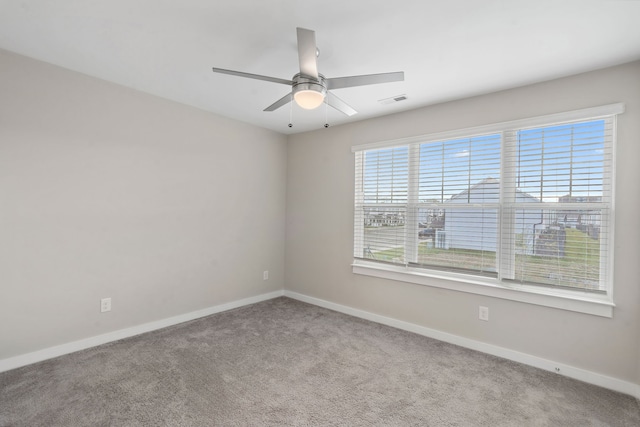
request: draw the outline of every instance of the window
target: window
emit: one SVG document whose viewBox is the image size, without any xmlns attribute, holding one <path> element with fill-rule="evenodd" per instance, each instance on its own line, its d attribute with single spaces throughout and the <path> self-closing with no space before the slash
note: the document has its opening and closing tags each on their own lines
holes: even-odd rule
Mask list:
<svg viewBox="0 0 640 427">
<path fill-rule="evenodd" d="M 616 114 L 623 112 L 623 105 L 615 105 L 446 133 L 354 147 L 356 158 L 354 253 L 354 272 L 425 284 L 442 283 L 424 278 L 433 277 L 449 280 L 445 287 L 605 315 L 611 315 L 612 267 L 613 159 Z M 568 300 L 580 300 L 578 308 L 568 304 Z"/>
</svg>

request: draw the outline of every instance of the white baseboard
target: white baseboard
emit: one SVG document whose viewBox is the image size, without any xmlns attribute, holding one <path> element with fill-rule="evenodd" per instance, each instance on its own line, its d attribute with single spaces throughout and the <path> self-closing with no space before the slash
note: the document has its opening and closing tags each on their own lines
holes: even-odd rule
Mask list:
<svg viewBox="0 0 640 427">
<path fill-rule="evenodd" d="M 492 355 L 563 375 L 578 380 L 633 396 L 640 400 L 640 385 L 549 360 L 524 353 L 466 338 L 396 319 L 357 309 L 298 293 L 284 290 L 284 295 L 297 300 L 371 321 L 411 332 Z"/>
<path fill-rule="evenodd" d="M 6 371 L 111 342 L 160 329 L 203 317 L 282 296 L 286 296 L 301 301 L 364 319 L 482 352 L 542 369 L 633 396 L 640 400 L 640 385 L 516 351 L 432 329 L 422 326 L 342 305 L 290 291 L 276 291 L 270 293 L 259 295 L 156 321 L 48 348 L 25 354 L 0 360 L 0 372 Z"/>
<path fill-rule="evenodd" d="M 196 311 L 131 327 L 92 337 L 52 347 L 21 355 L 0 360 L 0 372 L 6 371 L 42 361 L 89 348 L 111 342 L 171 326 L 217 313 L 275 298 L 285 295 L 284 291 L 280 290 L 219 305 Z"/>
</svg>

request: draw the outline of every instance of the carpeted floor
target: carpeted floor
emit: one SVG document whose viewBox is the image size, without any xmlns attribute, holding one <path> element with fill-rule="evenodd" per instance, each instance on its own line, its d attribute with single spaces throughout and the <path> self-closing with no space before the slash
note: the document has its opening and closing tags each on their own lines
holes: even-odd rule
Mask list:
<svg viewBox="0 0 640 427">
<path fill-rule="evenodd" d="M 333 426 L 640 426 L 640 408 L 637 399 L 541 370 L 285 298 L 278 298 L 62 357 L 0 374 L 0 426 Z"/>
</svg>

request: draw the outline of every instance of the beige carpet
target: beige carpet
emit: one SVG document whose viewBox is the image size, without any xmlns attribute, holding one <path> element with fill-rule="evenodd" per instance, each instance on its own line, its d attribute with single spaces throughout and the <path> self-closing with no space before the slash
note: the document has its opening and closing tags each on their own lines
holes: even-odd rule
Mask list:
<svg viewBox="0 0 640 427">
<path fill-rule="evenodd" d="M 62 357 L 0 374 L 0 425 L 9 426 L 353 426 L 640 426 L 640 408 L 637 399 L 558 375 L 285 298 L 278 298 Z"/>
</svg>

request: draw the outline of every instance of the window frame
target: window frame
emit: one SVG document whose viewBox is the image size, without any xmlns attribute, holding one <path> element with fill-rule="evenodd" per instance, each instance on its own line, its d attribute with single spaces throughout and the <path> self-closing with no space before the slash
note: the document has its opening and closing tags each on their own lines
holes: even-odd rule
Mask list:
<svg viewBox="0 0 640 427">
<path fill-rule="evenodd" d="M 613 318 L 613 274 L 615 181 L 616 116 L 624 112 L 624 104 L 616 103 L 607 105 L 475 127 L 417 136 L 388 141 L 382 141 L 352 146 L 351 150 L 355 155 L 354 238 L 354 257 L 352 265 L 352 273 L 357 274 L 482 295 L 600 316 Z M 363 180 L 358 178 L 363 176 L 363 162 L 356 160 L 367 150 L 405 146 L 418 151 L 421 143 L 462 138 L 470 138 L 484 134 L 501 133 L 503 141 L 509 134 L 525 128 L 552 126 L 571 122 L 603 119 L 610 118 L 612 127 L 612 154 L 611 173 L 607 176 L 611 181 L 609 212 L 608 223 L 611 231 L 608 237 L 608 252 L 604 294 L 579 290 L 549 287 L 502 281 L 500 277 L 486 277 L 479 275 L 432 269 L 422 266 L 388 264 L 362 259 L 357 254 L 363 254 L 364 243 L 361 239 L 364 234 L 364 225 L 363 210 L 357 208 L 364 206 Z M 417 233 L 412 233 L 407 226 L 405 232 L 408 239 L 417 239 Z M 412 201 L 408 200 L 404 206 L 396 203 L 394 207 L 410 207 Z M 409 179 L 415 179 L 416 171 L 409 170 Z M 411 249 L 415 245 L 406 243 L 405 248 Z M 506 162 L 502 161 L 501 169 L 507 167 Z M 503 144 L 502 155 L 506 155 Z"/>
</svg>

